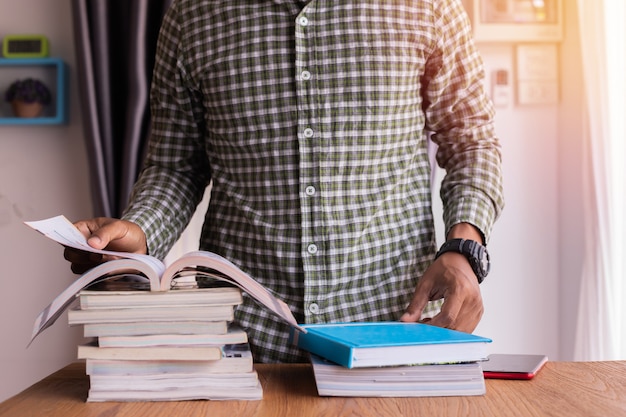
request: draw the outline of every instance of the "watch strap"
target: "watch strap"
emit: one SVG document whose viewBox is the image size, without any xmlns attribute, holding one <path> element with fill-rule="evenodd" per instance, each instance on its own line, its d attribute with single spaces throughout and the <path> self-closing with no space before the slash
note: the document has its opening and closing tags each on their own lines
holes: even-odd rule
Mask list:
<svg viewBox="0 0 626 417">
<path fill-rule="evenodd" d="M 450 239 L 443 244 L 435 256 L 436 259 L 443 254 L 449 252 L 455 252 L 464 255 L 468 260 L 476 276 L 479 283 L 483 283 L 482 282 L 489 272 L 490 268 L 490 262 L 489 255 L 485 247 L 478 242 L 468 239 L 455 238 L 457 239 Z"/>
</svg>

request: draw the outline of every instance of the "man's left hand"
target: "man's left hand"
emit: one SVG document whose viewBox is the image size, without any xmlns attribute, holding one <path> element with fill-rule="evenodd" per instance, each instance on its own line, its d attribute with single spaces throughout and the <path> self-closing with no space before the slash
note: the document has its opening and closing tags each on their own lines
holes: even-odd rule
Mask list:
<svg viewBox="0 0 626 417">
<path fill-rule="evenodd" d="M 415 322 L 420 320 L 423 310 L 428 302 L 444 298 L 440 313 L 429 319 L 422 320 L 436 326 L 443 327 L 470 333 L 474 330 L 480 321 L 484 310 L 481 293 L 478 281 L 467 259 L 461 254 L 448 252 L 436 259 L 426 271 L 418 284 L 413 298 L 400 320 L 404 322 Z"/>
</svg>

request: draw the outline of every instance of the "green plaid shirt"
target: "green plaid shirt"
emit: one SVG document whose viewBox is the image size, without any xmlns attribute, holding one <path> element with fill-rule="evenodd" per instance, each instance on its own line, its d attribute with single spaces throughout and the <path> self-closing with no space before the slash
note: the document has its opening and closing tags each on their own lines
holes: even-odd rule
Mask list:
<svg viewBox="0 0 626 417">
<path fill-rule="evenodd" d="M 146 163 L 124 218 L 137 222 L 147 232 L 149 252 L 158 257 L 164 256 L 188 222 L 208 182 L 213 181 L 211 199 L 202 234 L 201 248 L 219 253 L 241 267 L 289 305 L 300 323 L 397 320 L 411 299 L 418 279 L 433 260 L 436 244 L 432 211 L 427 131 L 438 146 L 437 162 L 447 173 L 441 188 L 446 228 L 460 222 L 473 223 L 487 236 L 503 204 L 498 140 L 494 134 L 493 109 L 482 87 L 483 64 L 472 42 L 467 18 L 459 0 L 381 1 L 326 1 L 176 0 L 163 20 L 151 93 L 152 137 Z M 303 360 L 302 353 L 287 345 L 288 327 L 249 299 L 236 311 L 237 320 L 248 332 L 257 362 Z"/>
</svg>

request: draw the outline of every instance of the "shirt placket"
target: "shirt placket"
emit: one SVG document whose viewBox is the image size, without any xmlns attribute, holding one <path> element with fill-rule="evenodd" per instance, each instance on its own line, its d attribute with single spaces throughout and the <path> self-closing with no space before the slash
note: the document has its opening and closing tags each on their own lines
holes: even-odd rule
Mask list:
<svg viewBox="0 0 626 417">
<path fill-rule="evenodd" d="M 324 257 L 324 231 L 323 220 L 320 215 L 322 202 L 319 155 L 320 149 L 321 127 L 317 115 L 316 100 L 317 68 L 314 64 L 313 32 L 314 28 L 314 1 L 304 8 L 296 18 L 295 32 L 296 46 L 296 91 L 298 103 L 298 127 L 301 213 L 302 223 L 302 255 L 305 281 L 304 302 L 305 322 L 310 323 L 324 321 L 324 306 L 321 300 L 321 290 L 324 285 L 325 264 Z"/>
</svg>

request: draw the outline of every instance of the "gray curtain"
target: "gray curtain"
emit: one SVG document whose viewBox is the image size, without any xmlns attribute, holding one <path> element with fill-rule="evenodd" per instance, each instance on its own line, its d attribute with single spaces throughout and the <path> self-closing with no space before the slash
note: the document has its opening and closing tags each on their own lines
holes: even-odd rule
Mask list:
<svg viewBox="0 0 626 417">
<path fill-rule="evenodd" d="M 141 168 L 147 141 L 150 133 L 149 92 L 158 33 L 163 15 L 172 0 L 72 0 L 73 24 L 77 55 L 77 73 L 91 179 L 93 207 L 95 216 L 119 217 L 127 202 L 133 184 Z"/>
</svg>

